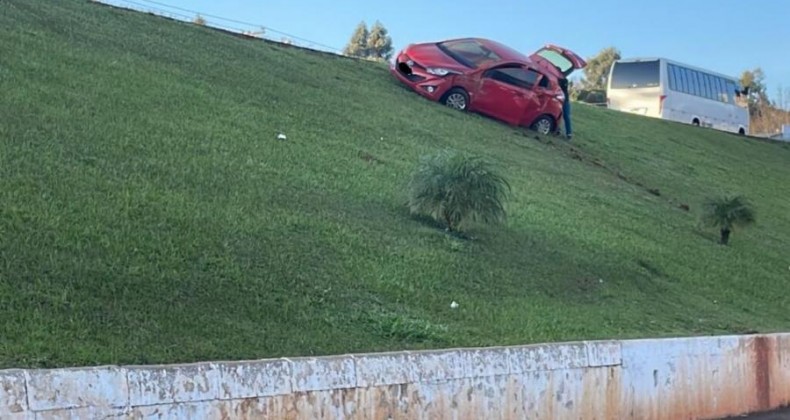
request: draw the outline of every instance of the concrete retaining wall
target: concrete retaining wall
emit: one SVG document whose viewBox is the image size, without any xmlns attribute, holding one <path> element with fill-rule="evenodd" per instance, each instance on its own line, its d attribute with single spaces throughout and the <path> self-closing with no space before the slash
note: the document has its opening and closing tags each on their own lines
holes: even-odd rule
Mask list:
<svg viewBox="0 0 790 420">
<path fill-rule="evenodd" d="M 0 419 L 96 419 L 100 418 L 163 419 L 574 419 L 679 419 L 714 418 L 775 408 L 790 404 L 790 334 L 574 343 L 427 352 L 412 352 L 158 366 L 118 366 L 46 370 L 0 370 Z"/>
</svg>

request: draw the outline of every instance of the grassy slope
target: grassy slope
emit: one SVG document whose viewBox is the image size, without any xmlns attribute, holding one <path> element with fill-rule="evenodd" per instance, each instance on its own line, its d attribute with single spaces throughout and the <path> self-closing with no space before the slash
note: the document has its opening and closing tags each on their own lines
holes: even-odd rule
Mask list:
<svg viewBox="0 0 790 420">
<path fill-rule="evenodd" d="M 542 141 L 485 118 L 457 113 L 420 99 L 394 82 L 381 66 L 234 38 L 206 29 L 77 1 L 11 0 L 0 5 L 0 367 L 163 362 L 318 354 L 391 349 L 511 344 L 555 340 L 777 330 L 790 326 L 786 288 L 790 239 L 790 149 L 718 133 L 577 105 L 575 147 Z M 506 226 L 476 228 L 477 241 L 459 242 L 409 217 L 404 208 L 404 183 L 420 155 L 449 146 L 483 155 L 499 163 L 515 188 Z M 695 212 L 706 193 L 747 192 L 759 209 L 760 224 L 735 235 L 729 249 L 714 244 L 715 233 L 697 230 Z M 280 130 L 289 136 L 285 143 L 274 139 Z M 636 184 L 662 191 L 658 198 Z M 678 203 L 689 203 L 691 213 L 677 209 Z M 380 164 L 360 158 L 375 155 Z"/>
</svg>

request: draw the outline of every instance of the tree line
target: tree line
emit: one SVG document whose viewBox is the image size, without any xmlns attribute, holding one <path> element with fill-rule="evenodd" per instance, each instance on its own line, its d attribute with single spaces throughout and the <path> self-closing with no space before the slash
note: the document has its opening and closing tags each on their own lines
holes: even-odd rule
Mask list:
<svg viewBox="0 0 790 420">
<path fill-rule="evenodd" d="M 349 42 L 344 49 L 344 54 L 349 56 L 377 60 L 388 60 L 392 55 L 393 51 L 392 40 L 388 33 L 388 31 L 381 22 L 376 21 L 369 29 L 364 21 L 359 23 L 353 33 Z"/>
</svg>

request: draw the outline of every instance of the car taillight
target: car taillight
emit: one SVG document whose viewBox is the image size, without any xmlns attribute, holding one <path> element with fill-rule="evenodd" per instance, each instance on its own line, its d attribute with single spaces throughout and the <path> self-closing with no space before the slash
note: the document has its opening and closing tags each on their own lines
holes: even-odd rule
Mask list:
<svg viewBox="0 0 790 420">
<path fill-rule="evenodd" d="M 663 111 L 663 105 L 664 101 L 667 97 L 667 95 L 661 95 L 660 98 L 659 109 L 659 113 L 660 115 Z"/>
</svg>

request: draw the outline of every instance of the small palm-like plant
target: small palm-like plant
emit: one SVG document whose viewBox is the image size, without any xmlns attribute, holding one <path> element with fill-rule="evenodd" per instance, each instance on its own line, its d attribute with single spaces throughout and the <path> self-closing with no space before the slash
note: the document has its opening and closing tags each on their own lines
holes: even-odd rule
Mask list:
<svg viewBox="0 0 790 420">
<path fill-rule="evenodd" d="M 490 166 L 485 160 L 451 151 L 443 151 L 435 155 L 423 157 L 412 177 L 409 187 L 409 206 L 412 214 L 425 214 L 445 223 L 449 231 L 457 231 L 466 221 L 478 221 L 486 223 L 500 222 L 505 219 L 504 201 L 510 191 L 510 184 Z"/>
<path fill-rule="evenodd" d="M 725 196 L 708 199 L 704 204 L 703 209 L 702 222 L 711 227 L 720 228 L 720 243 L 726 246 L 729 242 L 729 238 L 732 231 L 735 227 L 745 227 L 755 222 L 756 218 L 755 210 L 744 196 Z"/>
</svg>

